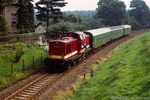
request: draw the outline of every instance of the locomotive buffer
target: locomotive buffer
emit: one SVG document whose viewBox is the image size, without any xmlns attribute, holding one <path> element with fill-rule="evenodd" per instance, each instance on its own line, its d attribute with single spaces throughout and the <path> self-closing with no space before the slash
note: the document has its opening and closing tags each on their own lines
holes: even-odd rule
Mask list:
<svg viewBox="0 0 150 100">
<path fill-rule="evenodd" d="M 84 78 L 85 80 L 86 72 L 86 50 L 88 49 L 89 45 L 85 44 L 83 44 L 82 47 L 83 50 L 84 48 Z"/>
</svg>

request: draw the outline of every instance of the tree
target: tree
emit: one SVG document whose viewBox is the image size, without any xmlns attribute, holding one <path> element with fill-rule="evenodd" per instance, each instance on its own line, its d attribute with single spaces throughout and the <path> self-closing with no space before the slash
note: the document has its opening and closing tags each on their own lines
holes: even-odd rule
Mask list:
<svg viewBox="0 0 150 100">
<path fill-rule="evenodd" d="M 33 4 L 30 2 L 33 0 L 19 0 L 18 2 L 18 6 L 19 8 L 17 12 L 18 18 L 18 24 L 17 22 L 18 29 L 22 30 L 23 28 L 25 31 L 26 32 L 32 31 L 34 24 L 34 18 L 33 14 L 34 14 Z"/>
<path fill-rule="evenodd" d="M 85 20 L 88 24 L 89 25 L 89 29 L 94 29 L 99 28 L 104 26 L 99 22 L 101 21 L 97 21 L 99 20 L 93 18 L 90 18 Z"/>
<path fill-rule="evenodd" d="M 104 25 L 108 26 L 121 25 L 122 18 L 123 20 L 125 17 L 126 11 L 126 7 L 124 3 L 124 2 L 117 0 L 109 0 L 107 0 L 111 2 L 105 3 L 107 2 L 103 3 L 100 3 L 100 4 L 97 9 L 96 18 L 98 18 Z"/>
<path fill-rule="evenodd" d="M 62 1 L 65 1 L 63 0 L 40 0 L 40 1 L 36 3 L 36 9 L 38 10 L 37 19 L 41 21 L 46 21 L 47 23 L 47 28 L 49 25 L 49 19 L 53 19 L 53 23 L 57 23 L 59 18 L 62 17 L 62 12 L 61 14 L 60 8 L 55 8 L 58 7 L 64 7 L 67 3 Z"/>
<path fill-rule="evenodd" d="M 65 22 L 66 21 L 76 23 L 81 23 L 84 19 L 82 15 L 78 14 L 67 14 L 69 15 L 64 15 Z"/>
<path fill-rule="evenodd" d="M 48 27 L 47 30 L 49 32 L 64 32 L 75 31 L 75 27 L 73 23 L 69 22 L 66 22 L 62 21 L 56 24 L 54 24 Z"/>
<path fill-rule="evenodd" d="M 133 30 L 137 30 L 141 28 L 142 27 L 140 23 L 132 16 L 129 16 L 129 12 L 127 10 L 126 14 L 125 19 L 122 20 L 122 24 L 126 24 L 131 25 Z"/>
<path fill-rule="evenodd" d="M 108 4 L 114 0 L 101 0 L 98 2 L 98 6 L 101 6 L 105 4 Z"/>
<path fill-rule="evenodd" d="M 144 27 L 150 27 L 150 12 L 149 8 L 143 0 L 132 0 L 130 6 L 131 10 L 129 11 L 129 15 L 135 17 L 136 20 Z"/>
<path fill-rule="evenodd" d="M 29 14 L 29 20 L 28 18 L 30 25 L 30 29 L 31 31 L 34 27 L 34 7 L 32 3 L 30 3 L 34 1 L 32 0 L 27 0 L 27 6 Z"/>
</svg>

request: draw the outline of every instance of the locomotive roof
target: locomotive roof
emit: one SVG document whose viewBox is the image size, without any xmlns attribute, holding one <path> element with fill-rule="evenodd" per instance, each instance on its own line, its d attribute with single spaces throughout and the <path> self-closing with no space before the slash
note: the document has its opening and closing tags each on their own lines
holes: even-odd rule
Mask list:
<svg viewBox="0 0 150 100">
<path fill-rule="evenodd" d="M 72 33 L 81 34 L 85 34 L 83 32 L 79 31 L 75 32 Z"/>
<path fill-rule="evenodd" d="M 89 30 L 84 32 L 89 32 L 90 33 L 94 36 L 99 35 L 104 33 L 111 32 L 111 29 L 109 28 L 98 28 L 100 29 Z"/>
<path fill-rule="evenodd" d="M 62 39 L 56 40 L 52 42 L 56 42 L 67 43 L 78 40 L 72 37 L 63 37 Z"/>
</svg>

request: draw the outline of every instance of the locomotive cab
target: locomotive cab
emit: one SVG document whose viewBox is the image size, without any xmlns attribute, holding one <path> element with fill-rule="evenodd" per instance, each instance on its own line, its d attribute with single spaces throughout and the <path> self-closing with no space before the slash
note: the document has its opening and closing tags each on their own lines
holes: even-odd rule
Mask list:
<svg viewBox="0 0 150 100">
<path fill-rule="evenodd" d="M 90 39 L 89 35 L 85 34 L 82 32 L 70 32 L 68 33 L 64 33 L 63 36 L 64 38 L 65 36 L 72 37 L 78 39 L 78 46 L 77 50 L 78 48 L 78 53 L 82 54 L 84 52 L 84 48 L 83 50 L 82 46 L 84 44 L 88 45 L 89 48 L 90 43 Z"/>
</svg>

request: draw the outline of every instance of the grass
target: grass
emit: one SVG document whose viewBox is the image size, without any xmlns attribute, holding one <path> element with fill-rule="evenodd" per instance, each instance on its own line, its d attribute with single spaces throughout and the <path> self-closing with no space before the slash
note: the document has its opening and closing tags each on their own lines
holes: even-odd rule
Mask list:
<svg viewBox="0 0 150 100">
<path fill-rule="evenodd" d="M 149 100 L 150 98 L 150 47 L 150 32 L 149 32 L 137 37 L 132 40 L 131 40 L 119 47 L 119 49 L 108 59 L 99 64 L 95 72 L 95 77 L 88 79 L 85 80 L 80 83 L 80 87 L 75 91 L 73 95 L 67 96 L 69 95 L 61 95 L 61 99 L 64 100 L 125 100 L 136 100 L 134 99 L 142 100 L 144 99 Z"/>
<path fill-rule="evenodd" d="M 30 45 L 22 43 L 18 43 L 15 45 L 15 49 L 11 50 L 7 50 L 3 51 L 0 52 L 0 90 L 5 89 L 3 88 L 7 87 L 12 84 L 24 78 L 25 78 L 34 73 L 38 70 L 40 70 L 43 66 L 44 65 L 42 61 L 41 60 L 41 54 L 42 52 L 43 60 L 47 55 L 47 51 L 44 50 L 37 45 L 33 45 L 35 44 L 28 46 Z M 34 55 L 34 61 L 35 65 L 33 68 L 33 64 L 32 60 Z M 1 46 L 2 49 L 4 47 L 7 48 L 7 46 Z M 23 66 L 23 59 L 24 61 L 24 69 Z M 10 66 L 13 64 L 13 67 Z"/>
</svg>

